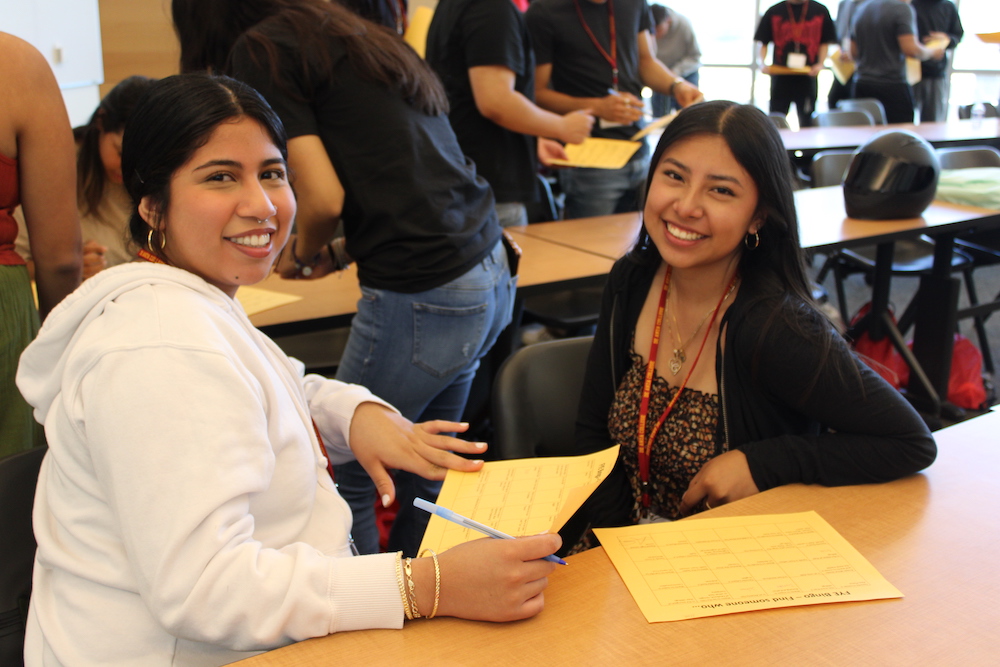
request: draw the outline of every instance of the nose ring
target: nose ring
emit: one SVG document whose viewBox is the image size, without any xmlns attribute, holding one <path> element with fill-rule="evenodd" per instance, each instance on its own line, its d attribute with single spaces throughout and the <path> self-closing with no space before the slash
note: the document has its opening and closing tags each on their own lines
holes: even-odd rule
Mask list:
<svg viewBox="0 0 1000 667">
<path fill-rule="evenodd" d="M 270 216 L 267 217 L 263 219 L 256 219 L 257 224 L 265 224 L 270 218 Z"/>
</svg>

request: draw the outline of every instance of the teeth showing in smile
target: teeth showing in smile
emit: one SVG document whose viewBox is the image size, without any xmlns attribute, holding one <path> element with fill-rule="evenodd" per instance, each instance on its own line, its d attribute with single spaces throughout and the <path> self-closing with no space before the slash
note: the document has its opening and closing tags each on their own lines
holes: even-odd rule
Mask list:
<svg viewBox="0 0 1000 667">
<path fill-rule="evenodd" d="M 237 244 L 255 248 L 265 247 L 270 241 L 271 234 L 262 234 L 230 238 L 229 240 Z"/>
<path fill-rule="evenodd" d="M 668 222 L 666 226 L 669 233 L 674 236 L 682 240 L 694 241 L 705 237 L 703 235 L 693 232 L 687 231 L 675 226 Z"/>
</svg>

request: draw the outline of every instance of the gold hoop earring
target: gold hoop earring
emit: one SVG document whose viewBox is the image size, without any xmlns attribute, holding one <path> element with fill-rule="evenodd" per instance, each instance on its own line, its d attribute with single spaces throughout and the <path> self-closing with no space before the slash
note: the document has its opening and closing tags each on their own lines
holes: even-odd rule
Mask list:
<svg viewBox="0 0 1000 667">
<path fill-rule="evenodd" d="M 150 252 L 155 253 L 153 245 L 153 238 L 155 230 L 154 228 L 150 228 L 147 237 L 147 246 Z M 159 246 L 160 250 L 164 249 L 166 244 L 165 233 L 160 231 L 160 237 Z"/>
<path fill-rule="evenodd" d="M 754 250 L 759 247 L 760 241 L 759 232 L 754 232 L 752 236 L 749 234 L 745 235 L 744 241 L 746 248 L 750 250 Z M 754 239 L 754 244 L 751 246 L 749 241 L 750 237 Z"/>
</svg>

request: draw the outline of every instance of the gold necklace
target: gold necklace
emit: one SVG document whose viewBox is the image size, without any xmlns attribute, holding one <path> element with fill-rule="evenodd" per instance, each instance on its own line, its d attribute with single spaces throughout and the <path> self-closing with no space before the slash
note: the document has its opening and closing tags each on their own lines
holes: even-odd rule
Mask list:
<svg viewBox="0 0 1000 667">
<path fill-rule="evenodd" d="M 687 342 L 682 344 L 676 318 L 676 308 L 670 310 L 671 328 L 678 346 L 674 348 L 672 356 L 668 363 L 668 366 L 672 374 L 676 376 L 680 371 L 686 361 L 686 356 L 684 349 L 692 343 L 708 319 L 729 297 L 735 288 L 737 280 L 733 279 L 730 283 L 729 287 L 719 303 L 719 305 L 708 311 L 699 323 L 696 329 Z"/>
</svg>

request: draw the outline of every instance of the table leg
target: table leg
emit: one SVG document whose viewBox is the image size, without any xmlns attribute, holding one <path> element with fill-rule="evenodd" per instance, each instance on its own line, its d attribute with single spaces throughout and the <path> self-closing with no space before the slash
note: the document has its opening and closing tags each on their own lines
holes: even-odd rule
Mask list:
<svg viewBox="0 0 1000 667">
<path fill-rule="evenodd" d="M 935 254 L 932 275 L 921 277 L 917 295 L 918 307 L 914 325 L 913 352 L 939 399 L 930 402 L 940 404 L 947 394 L 957 320 L 959 280 L 951 275 L 951 266 L 954 235 L 943 235 L 935 239 Z M 920 409 L 932 398 L 923 386 L 912 378 L 908 390 L 911 401 Z"/>
</svg>

